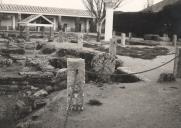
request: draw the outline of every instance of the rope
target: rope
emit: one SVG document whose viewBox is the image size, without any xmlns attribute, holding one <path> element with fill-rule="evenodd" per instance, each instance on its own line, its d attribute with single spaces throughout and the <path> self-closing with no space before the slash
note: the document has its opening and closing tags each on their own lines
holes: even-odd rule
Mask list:
<svg viewBox="0 0 181 128">
<path fill-rule="evenodd" d="M 168 55 L 173 55 L 177 53 L 168 53 L 170 54 L 165 54 Z"/>
<path fill-rule="evenodd" d="M 125 74 L 111 74 L 97 73 L 89 71 L 86 71 L 86 73 L 100 75 L 106 75 L 119 76 L 124 76 L 131 75 L 140 74 L 152 71 L 162 67 L 168 64 L 173 61 L 177 58 L 177 56 L 172 59 L 168 61 L 163 64 L 153 68 L 146 70 L 138 72 Z"/>
</svg>

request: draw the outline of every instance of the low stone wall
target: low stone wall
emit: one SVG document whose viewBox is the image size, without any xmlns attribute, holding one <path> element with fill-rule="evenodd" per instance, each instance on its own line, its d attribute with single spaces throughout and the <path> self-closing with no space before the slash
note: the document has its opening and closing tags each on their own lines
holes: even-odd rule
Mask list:
<svg viewBox="0 0 181 128">
<path fill-rule="evenodd" d="M 59 32 L 58 35 L 58 42 L 65 42 L 78 43 L 77 41 L 78 37 L 78 33 L 75 33 L 71 32 L 73 33 L 69 32 L 68 33 L 66 32 L 67 33 L 63 32 Z"/>
</svg>

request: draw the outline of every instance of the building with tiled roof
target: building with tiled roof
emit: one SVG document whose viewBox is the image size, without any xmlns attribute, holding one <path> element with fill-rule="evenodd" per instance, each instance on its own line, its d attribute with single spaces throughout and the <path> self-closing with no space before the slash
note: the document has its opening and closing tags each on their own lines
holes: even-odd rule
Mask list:
<svg viewBox="0 0 181 128">
<path fill-rule="evenodd" d="M 90 18 L 92 17 L 89 12 L 90 11 L 85 10 L 71 9 L 59 8 L 51 7 L 47 7 L 33 6 L 21 5 L 5 4 L 0 4 L 0 12 L 12 13 L 16 13 L 19 12 L 17 13 L 28 14 L 36 14 L 53 15 L 60 15 L 64 16 L 81 17 L 85 17 Z"/>
<path fill-rule="evenodd" d="M 65 31 L 80 31 L 84 32 L 89 31 L 89 25 L 92 18 L 91 14 L 86 10 L 70 9 L 60 8 L 48 7 L 32 6 L 24 5 L 4 4 L 0 4 L 0 17 L 1 15 L 0 22 L 0 30 L 16 30 L 21 23 L 22 25 L 22 21 L 26 20 L 27 21 L 25 25 L 31 25 L 32 29 L 40 31 L 39 30 L 43 27 L 48 27 L 53 26 L 54 30 L 57 30 L 61 28 Z M 36 18 L 33 20 L 31 19 Z M 34 24 L 34 29 L 33 27 Z"/>
</svg>

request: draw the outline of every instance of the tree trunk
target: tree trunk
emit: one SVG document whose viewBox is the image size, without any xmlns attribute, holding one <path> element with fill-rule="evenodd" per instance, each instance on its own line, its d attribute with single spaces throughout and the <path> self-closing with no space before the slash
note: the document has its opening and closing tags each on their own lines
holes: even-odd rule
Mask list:
<svg viewBox="0 0 181 128">
<path fill-rule="evenodd" d="M 102 24 L 103 23 L 99 22 L 97 24 L 97 42 L 100 42 L 101 38 L 101 34 Z"/>
</svg>

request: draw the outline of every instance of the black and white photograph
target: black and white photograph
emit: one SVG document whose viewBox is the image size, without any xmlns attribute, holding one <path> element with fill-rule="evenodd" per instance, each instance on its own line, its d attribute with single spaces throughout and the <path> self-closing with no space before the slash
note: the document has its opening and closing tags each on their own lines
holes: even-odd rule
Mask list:
<svg viewBox="0 0 181 128">
<path fill-rule="evenodd" d="M 0 0 L 0 128 L 181 128 L 181 0 Z"/>
</svg>

